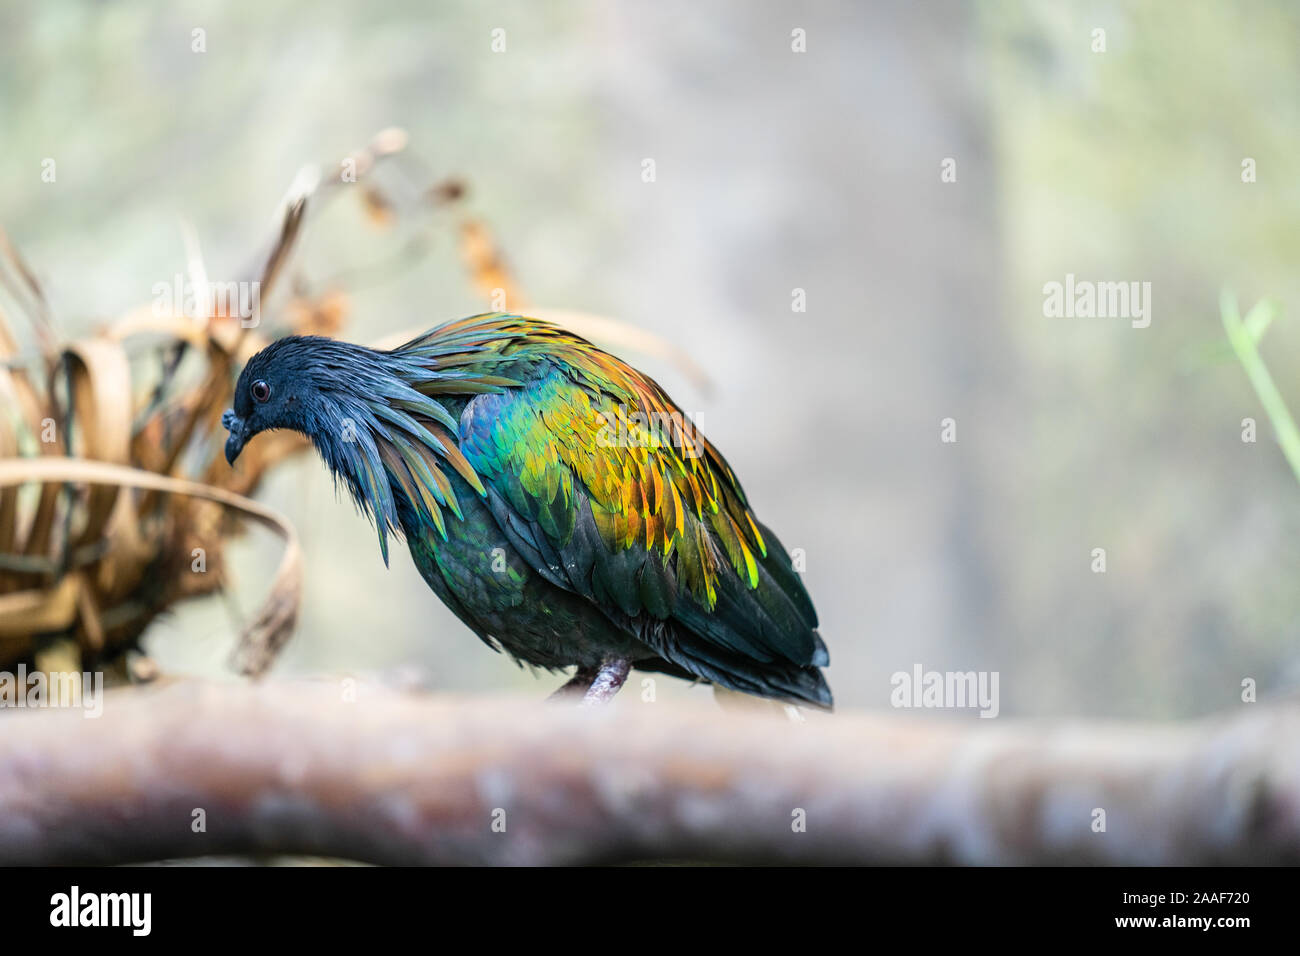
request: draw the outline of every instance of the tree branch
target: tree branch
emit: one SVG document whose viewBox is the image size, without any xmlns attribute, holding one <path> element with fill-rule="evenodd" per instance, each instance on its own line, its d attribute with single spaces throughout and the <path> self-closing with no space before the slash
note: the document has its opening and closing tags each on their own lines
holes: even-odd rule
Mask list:
<svg viewBox="0 0 1300 956">
<path fill-rule="evenodd" d="M 80 711 L 23 711 L 0 714 L 0 864 L 113 863 L 215 854 L 312 854 L 391 864 L 565 864 L 643 859 L 804 863 L 1163 864 L 1300 862 L 1300 707 L 1249 705 L 1236 715 L 1175 725 L 1073 724 L 1036 725 L 987 720 L 956 721 L 899 715 L 841 714 L 796 724 L 765 713 L 646 703 L 628 692 L 607 709 L 505 699 L 433 698 L 362 683 L 349 703 L 348 684 L 338 681 L 244 684 L 186 681 L 108 692 L 100 719 L 85 719 Z M 1095 809 L 1105 810 L 1105 832 L 1094 832 Z"/>
</svg>

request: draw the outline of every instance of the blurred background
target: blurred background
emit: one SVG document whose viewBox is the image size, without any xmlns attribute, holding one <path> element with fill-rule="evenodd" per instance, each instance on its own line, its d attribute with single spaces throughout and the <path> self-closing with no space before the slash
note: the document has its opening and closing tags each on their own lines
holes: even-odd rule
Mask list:
<svg viewBox="0 0 1300 956">
<path fill-rule="evenodd" d="M 0 11 L 0 220 L 45 287 L 61 333 L 73 336 L 151 300 L 153 287 L 186 270 L 182 222 L 191 224 L 213 278 L 232 274 L 269 235 L 277 203 L 304 162 L 334 162 L 387 126 L 402 126 L 431 179 L 458 176 L 531 304 L 599 313 L 654 332 L 684 348 L 713 381 L 706 390 L 662 358 L 621 351 L 660 381 L 731 460 L 758 512 L 791 549 L 800 548 L 833 663 L 827 675 L 840 706 L 886 709 L 896 670 L 998 670 L 1003 715 L 1181 717 L 1231 708 L 1251 677 L 1265 700 L 1300 684 L 1300 492 L 1243 371 L 1223 345 L 1219 290 L 1299 306 L 1300 12 L 1285 3 L 657 3 L 181 3 L 7 3 Z M 437 691 L 548 693 L 562 678 L 528 673 L 484 648 L 429 592 L 401 549 L 386 571 L 371 530 L 311 455 L 277 466 L 257 496 L 293 518 L 307 553 L 300 627 L 276 667 L 281 674 L 409 672 Z M 450 236 L 401 268 L 373 266 L 393 259 L 394 232 L 345 199 L 313 221 L 294 268 L 347 298 L 346 336 L 363 342 L 489 309 Z M 221 676 L 241 617 L 257 607 L 279 558 L 279 541 L 253 528 L 226 555 L 236 610 L 218 597 L 183 603 L 151 626 L 144 645 L 166 671 Z M 1140 330 L 1123 318 L 1045 318 L 1043 286 L 1066 278 L 1151 282 L 1151 326 Z M 1300 329 L 1284 315 L 1260 346 L 1284 395 L 1300 404 Z M 661 678 L 660 697 L 709 693 Z M 1259 421 L 1259 441 L 1241 441 L 1245 417 Z M 1093 549 L 1106 549 L 1106 573 L 1093 572 Z M 56 182 L 41 179 L 44 159 L 57 159 Z M 940 441 L 948 417 L 958 441 Z"/>
</svg>

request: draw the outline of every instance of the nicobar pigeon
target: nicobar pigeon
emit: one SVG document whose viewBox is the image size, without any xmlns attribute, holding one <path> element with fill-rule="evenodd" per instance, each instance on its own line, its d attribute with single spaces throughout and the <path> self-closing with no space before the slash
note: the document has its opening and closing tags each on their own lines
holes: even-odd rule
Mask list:
<svg viewBox="0 0 1300 956">
<path fill-rule="evenodd" d="M 577 668 L 563 689 L 593 703 L 612 698 L 633 667 L 787 702 L 831 708 L 832 694 L 820 670 L 829 662 L 810 597 L 777 537 L 756 518 L 731 467 L 653 380 L 578 336 L 552 324 L 512 314 L 490 313 L 444 324 L 389 352 L 324 338 L 293 336 L 275 341 L 250 359 L 237 381 L 233 409 L 225 411 L 226 459 L 233 465 L 248 440 L 268 429 L 291 429 L 305 435 L 375 525 L 386 564 L 389 534 L 401 535 L 428 587 L 485 643 L 539 669 Z"/>
</svg>

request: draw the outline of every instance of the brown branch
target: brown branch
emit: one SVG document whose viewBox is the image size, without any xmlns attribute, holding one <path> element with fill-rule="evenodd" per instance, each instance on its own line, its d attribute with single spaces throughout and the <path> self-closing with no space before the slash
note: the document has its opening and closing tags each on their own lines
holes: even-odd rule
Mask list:
<svg viewBox="0 0 1300 956">
<path fill-rule="evenodd" d="M 1300 707 L 1244 705 L 1240 714 L 1179 725 L 1066 724 L 1037 726 L 1002 720 L 953 721 L 913 715 L 843 714 L 796 723 L 765 713 L 642 702 L 632 687 L 608 709 L 505 699 L 430 698 L 376 686 L 339 681 L 220 684 L 189 681 L 108 692 L 99 720 L 74 711 L 17 711 L 0 714 L 0 864 L 103 863 L 220 854 L 311 853 L 380 863 L 561 864 L 641 859 L 807 863 L 1104 863 L 1159 864 L 1300 862 Z M 1094 832 L 1095 808 L 1105 810 L 1106 832 Z M 199 809 L 207 830 L 193 832 Z M 807 832 L 794 832 L 802 810 Z"/>
</svg>

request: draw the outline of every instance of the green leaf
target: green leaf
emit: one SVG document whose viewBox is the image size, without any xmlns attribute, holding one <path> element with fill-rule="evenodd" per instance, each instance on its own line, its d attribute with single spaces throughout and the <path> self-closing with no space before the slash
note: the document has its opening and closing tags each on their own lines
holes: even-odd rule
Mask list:
<svg viewBox="0 0 1300 956">
<path fill-rule="evenodd" d="M 1281 306 L 1272 300 L 1260 300 L 1251 310 L 1243 321 L 1246 330 L 1253 342 L 1257 345 L 1275 318 L 1281 314 Z"/>
<path fill-rule="evenodd" d="M 1235 296 L 1226 289 L 1221 293 L 1221 313 L 1224 326 L 1231 344 L 1272 424 L 1282 450 L 1296 477 L 1300 482 L 1300 433 L 1257 348 L 1258 341 L 1280 310 L 1274 303 L 1264 299 L 1255 306 L 1244 321 L 1240 317 Z"/>
</svg>

